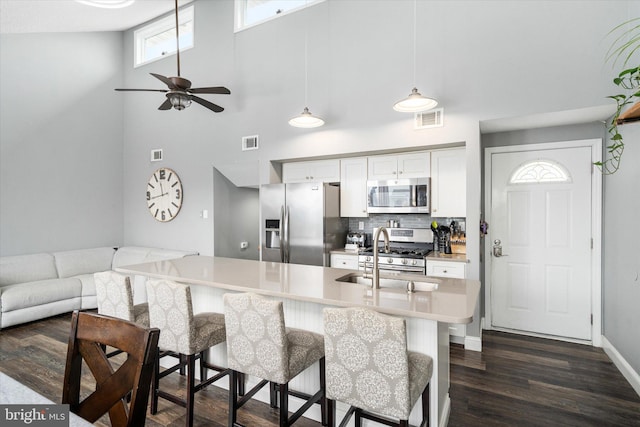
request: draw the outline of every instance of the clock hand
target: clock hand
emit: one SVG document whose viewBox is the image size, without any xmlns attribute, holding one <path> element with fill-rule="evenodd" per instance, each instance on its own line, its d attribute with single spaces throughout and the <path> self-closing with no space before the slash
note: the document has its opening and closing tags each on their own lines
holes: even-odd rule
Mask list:
<svg viewBox="0 0 640 427">
<path fill-rule="evenodd" d="M 168 192 L 166 192 L 161 194 L 160 194 L 156 196 L 151 197 L 150 200 L 157 198 L 162 197 L 168 194 Z"/>
</svg>

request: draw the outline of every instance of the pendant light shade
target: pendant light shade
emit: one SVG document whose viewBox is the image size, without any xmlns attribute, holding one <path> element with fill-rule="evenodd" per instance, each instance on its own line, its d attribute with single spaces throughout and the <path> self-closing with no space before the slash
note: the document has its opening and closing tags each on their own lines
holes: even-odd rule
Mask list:
<svg viewBox="0 0 640 427">
<path fill-rule="evenodd" d="M 433 108 L 437 106 L 438 102 L 434 99 L 421 95 L 414 86 L 410 95 L 406 98 L 395 103 L 393 107 L 394 110 L 400 112 L 407 112 L 412 113 L 425 111 Z"/>
<path fill-rule="evenodd" d="M 289 124 L 294 127 L 305 128 L 313 128 L 321 126 L 325 124 L 323 119 L 312 115 L 308 108 L 306 106 L 303 111 L 300 115 L 293 118 L 289 120 Z"/>
<path fill-rule="evenodd" d="M 413 25 L 414 26 L 413 31 L 413 75 L 414 87 L 408 97 L 395 103 L 393 107 L 394 111 L 413 113 L 425 111 L 435 107 L 439 104 L 435 99 L 424 96 L 420 94 L 415 86 L 416 76 L 416 67 L 417 23 L 417 0 L 414 0 L 414 11 L 413 16 L 414 20 Z"/>
</svg>

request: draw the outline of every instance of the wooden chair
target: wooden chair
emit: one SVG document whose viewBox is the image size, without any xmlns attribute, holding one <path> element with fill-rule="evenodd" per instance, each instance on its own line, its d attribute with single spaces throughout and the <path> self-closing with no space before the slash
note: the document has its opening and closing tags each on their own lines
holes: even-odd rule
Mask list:
<svg viewBox="0 0 640 427">
<path fill-rule="evenodd" d="M 92 423 L 108 412 L 113 427 L 145 426 L 147 406 L 160 332 L 157 328 L 145 328 L 135 323 L 98 314 L 82 313 L 76 310 L 72 316 L 63 387 L 62 404 L 69 404 L 72 412 Z M 80 396 L 83 360 L 96 380 L 95 390 L 81 402 Z M 104 345 L 118 349 L 127 354 L 126 360 L 118 368 L 106 355 Z M 130 393 L 130 404 L 127 403 L 127 397 Z"/>
</svg>

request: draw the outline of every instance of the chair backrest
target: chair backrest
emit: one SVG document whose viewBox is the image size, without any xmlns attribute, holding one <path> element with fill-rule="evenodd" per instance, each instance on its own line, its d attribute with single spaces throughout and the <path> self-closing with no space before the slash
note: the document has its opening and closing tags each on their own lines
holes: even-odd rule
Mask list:
<svg viewBox="0 0 640 427">
<path fill-rule="evenodd" d="M 253 293 L 242 293 L 240 294 L 227 294 L 223 295 L 227 343 L 228 368 L 281 384 L 289 382 L 289 358 L 283 308 L 282 302 L 265 298 Z"/>
<path fill-rule="evenodd" d="M 98 309 L 98 313 L 130 321 L 135 321 L 133 294 L 129 277 L 112 271 L 94 273 Z"/>
<path fill-rule="evenodd" d="M 161 329 L 159 344 L 160 349 L 185 354 L 194 354 L 196 347 L 195 329 L 190 286 L 167 280 L 150 279 L 146 282 L 146 286 L 149 308 L 149 314 L 150 326 Z"/>
<path fill-rule="evenodd" d="M 75 311 L 72 316 L 63 387 L 62 404 L 70 404 L 70 410 L 93 424 L 108 411 L 112 427 L 144 426 L 145 422 L 150 388 L 160 331 L 154 328 L 149 329 L 128 321 L 100 315 Z M 80 396 L 83 360 L 95 379 L 95 386 L 87 385 L 96 390 L 80 402 Z M 103 346 L 110 346 L 126 352 L 128 356 L 121 365 L 117 366 L 119 362 L 107 358 Z M 131 393 L 130 405 L 127 405 L 127 395 Z M 82 387 L 84 395 L 88 387 Z"/>
<path fill-rule="evenodd" d="M 324 308 L 323 313 L 324 323 L 326 370 L 326 392 L 327 398 L 344 402 L 361 409 L 401 419 L 408 419 L 412 408 L 410 398 L 409 365 L 407 351 L 405 319 L 382 314 L 372 310 L 363 308 Z"/>
</svg>

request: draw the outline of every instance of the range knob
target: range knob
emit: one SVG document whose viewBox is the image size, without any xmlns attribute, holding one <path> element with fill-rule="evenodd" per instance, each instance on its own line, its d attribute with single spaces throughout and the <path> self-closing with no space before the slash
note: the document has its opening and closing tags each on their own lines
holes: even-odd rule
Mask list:
<svg viewBox="0 0 640 427">
<path fill-rule="evenodd" d="M 413 264 L 414 266 L 418 264 L 417 260 L 413 260 L 412 262 L 412 266 Z"/>
<path fill-rule="evenodd" d="M 366 256 L 366 257 L 365 261 L 368 262 L 372 261 L 371 260 L 371 257 L 370 256 Z"/>
<path fill-rule="evenodd" d="M 403 258 L 401 261 L 402 264 L 405 265 L 409 262 L 408 261 L 406 258 Z"/>
<path fill-rule="evenodd" d="M 394 259 L 393 261 L 393 258 L 389 257 L 388 256 L 387 261 L 389 264 L 393 263 Z"/>
</svg>

